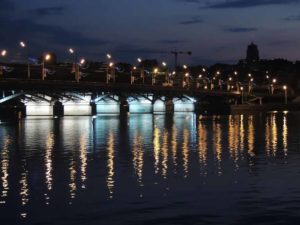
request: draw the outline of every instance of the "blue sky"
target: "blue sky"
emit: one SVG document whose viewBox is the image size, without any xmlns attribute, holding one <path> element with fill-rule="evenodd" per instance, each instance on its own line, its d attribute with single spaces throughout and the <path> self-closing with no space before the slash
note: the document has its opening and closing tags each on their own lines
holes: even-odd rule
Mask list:
<svg viewBox="0 0 300 225">
<path fill-rule="evenodd" d="M 19 39 L 28 42 L 30 54 L 36 55 L 46 51 L 56 51 L 60 60 L 68 59 L 67 49 L 71 47 L 75 48 L 78 55 L 95 60 L 103 60 L 106 52 L 111 52 L 116 60 L 132 62 L 138 57 L 149 58 L 155 58 L 172 62 L 172 55 L 164 53 L 176 49 L 184 51 L 193 51 L 192 57 L 184 56 L 180 58 L 180 63 L 209 64 L 217 62 L 234 62 L 245 57 L 246 46 L 252 41 L 258 44 L 262 58 L 286 58 L 292 60 L 300 59 L 299 47 L 300 43 L 300 0 L 88 0 L 84 1 L 74 0 L 32 0 L 28 1 L 20 0 L 0 0 L 1 5 L 0 12 L 0 48 L 9 49 L 11 58 L 19 56 L 21 50 L 17 47 Z"/>
</svg>

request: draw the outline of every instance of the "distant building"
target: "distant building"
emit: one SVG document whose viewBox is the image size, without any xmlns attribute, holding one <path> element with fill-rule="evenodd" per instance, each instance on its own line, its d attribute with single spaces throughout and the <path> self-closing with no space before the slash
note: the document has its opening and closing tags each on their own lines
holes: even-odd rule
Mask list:
<svg viewBox="0 0 300 225">
<path fill-rule="evenodd" d="M 254 64 L 258 62 L 260 58 L 259 57 L 259 51 L 257 45 L 256 46 L 253 42 L 248 46 L 247 51 L 246 62 L 249 64 Z"/>
</svg>

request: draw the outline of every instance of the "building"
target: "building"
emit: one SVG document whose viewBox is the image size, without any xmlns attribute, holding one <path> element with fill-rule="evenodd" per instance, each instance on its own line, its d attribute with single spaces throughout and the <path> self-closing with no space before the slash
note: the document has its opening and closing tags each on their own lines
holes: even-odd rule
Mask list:
<svg viewBox="0 0 300 225">
<path fill-rule="evenodd" d="M 254 64 L 258 62 L 259 60 L 259 51 L 257 45 L 256 45 L 252 42 L 249 46 L 248 44 L 247 53 L 246 60 L 247 64 Z"/>
</svg>

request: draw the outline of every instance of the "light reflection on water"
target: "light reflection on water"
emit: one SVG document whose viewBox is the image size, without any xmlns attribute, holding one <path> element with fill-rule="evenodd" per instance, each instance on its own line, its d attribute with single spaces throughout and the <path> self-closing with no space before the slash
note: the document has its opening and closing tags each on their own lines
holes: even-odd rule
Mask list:
<svg viewBox="0 0 300 225">
<path fill-rule="evenodd" d="M 92 223 L 130 224 L 137 220 L 153 224 L 172 224 L 183 219 L 201 224 L 206 222 L 230 224 L 239 221 L 248 224 L 240 218 L 250 213 L 254 219 L 256 213 L 269 212 L 277 202 L 276 210 L 288 217 L 293 217 L 300 207 L 299 183 L 296 178 L 300 171 L 300 155 L 298 149 L 300 145 L 299 126 L 299 114 L 285 113 L 272 114 L 215 116 L 208 116 L 192 114 L 175 114 L 172 118 L 161 115 L 132 115 L 127 118 L 109 115 L 96 118 L 82 117 L 67 117 L 60 120 L 29 118 L 16 125 L 0 125 L 0 139 L 0 218 L 8 224 L 14 224 L 16 220 L 20 222 L 56 224 L 60 222 L 67 223 L 70 218 L 76 224 L 76 218 L 85 218 Z M 142 217 L 137 217 L 138 212 L 143 213 Z M 266 220 L 274 222 L 270 216 Z M 64 217 L 65 213 L 73 215 Z M 258 206 L 264 205 L 264 209 Z"/>
</svg>

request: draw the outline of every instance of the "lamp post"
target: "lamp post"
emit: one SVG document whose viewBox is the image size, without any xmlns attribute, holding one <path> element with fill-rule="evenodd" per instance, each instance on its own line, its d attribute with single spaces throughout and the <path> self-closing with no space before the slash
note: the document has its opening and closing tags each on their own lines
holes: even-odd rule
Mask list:
<svg viewBox="0 0 300 225">
<path fill-rule="evenodd" d="M 273 96 L 274 92 L 275 87 L 274 87 L 277 82 L 277 79 L 273 79 L 272 81 L 271 88 L 271 93 Z"/>
<path fill-rule="evenodd" d="M 29 53 L 26 43 L 24 41 L 20 41 L 19 46 L 20 44 L 20 47 L 24 49 L 26 48 L 27 50 L 27 55 L 26 53 L 27 61 L 27 76 L 29 80 L 31 76 L 30 66 Z"/>
<path fill-rule="evenodd" d="M 140 77 L 142 78 L 142 82 L 144 85 L 145 81 L 145 75 L 144 66 L 142 62 L 143 62 L 141 58 L 138 58 L 137 61 L 139 63 L 140 69 Z"/>
<path fill-rule="evenodd" d="M 235 78 L 236 82 L 236 90 L 239 91 L 239 73 L 236 71 L 234 71 Z"/>
<path fill-rule="evenodd" d="M 183 73 L 182 86 L 184 89 L 186 82 L 185 83 L 186 77 L 189 77 L 185 75 L 188 74 L 187 69 L 188 71 L 188 66 L 187 65 L 183 65 L 183 69 L 185 70 Z"/>
<path fill-rule="evenodd" d="M 107 61 L 106 82 L 108 85 L 110 78 L 111 77 L 112 77 L 114 82 L 115 82 L 115 78 L 114 63 L 112 61 L 112 56 L 109 52 L 107 55 L 106 53 L 106 57 L 108 61 Z M 109 70 L 111 70 L 111 74 L 109 74 Z"/>
<path fill-rule="evenodd" d="M 45 61 L 49 61 L 51 59 L 51 55 L 49 54 L 45 54 L 47 55 L 43 56 L 42 63 L 42 80 L 44 80 L 46 76 L 45 65 Z"/>
<path fill-rule="evenodd" d="M 156 67 L 153 71 L 152 76 L 152 85 L 156 84 L 155 83 L 155 78 L 157 74 L 159 71 L 158 67 L 157 69 Z"/>
<path fill-rule="evenodd" d="M 242 97 L 242 104 L 244 104 L 244 87 L 241 87 L 240 89 Z"/>
<path fill-rule="evenodd" d="M 5 50 L 1 50 L 1 57 L 5 57 L 7 55 L 7 51 Z M 3 73 L 3 68 L 4 67 L 0 66 L 0 74 L 2 77 Z"/>
<path fill-rule="evenodd" d="M 287 104 L 287 89 L 288 89 L 286 85 L 283 86 L 283 87 L 285 98 L 285 104 Z"/>
<path fill-rule="evenodd" d="M 164 67 L 165 69 L 165 80 L 169 86 L 169 72 L 167 67 L 167 63 L 166 62 L 162 62 L 163 69 Z"/>
</svg>

